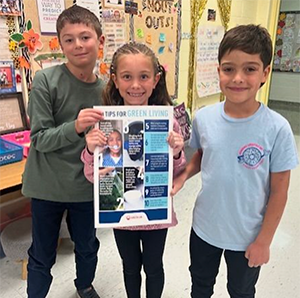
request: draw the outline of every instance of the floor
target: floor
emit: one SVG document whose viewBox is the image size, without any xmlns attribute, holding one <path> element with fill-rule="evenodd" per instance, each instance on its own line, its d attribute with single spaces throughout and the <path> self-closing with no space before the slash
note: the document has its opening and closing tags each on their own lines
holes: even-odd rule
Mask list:
<svg viewBox="0 0 300 298">
<path fill-rule="evenodd" d="M 300 298 L 300 223 L 299 219 L 300 209 L 300 166 L 292 172 L 288 203 L 283 217 L 271 247 L 271 258 L 269 263 L 263 266 L 257 288 L 257 298 Z M 193 207 L 196 195 L 200 188 L 200 179 L 198 174 L 187 182 L 183 190 L 173 199 L 179 222 L 178 226 L 169 230 L 164 260 L 166 280 L 163 298 L 184 298 L 189 297 L 190 287 L 190 279 L 188 270 L 189 262 L 188 243 Z M 98 235 L 101 242 L 101 248 L 99 252 L 99 263 L 94 285 L 102 298 L 126 298 L 122 278 L 121 262 L 113 238 L 111 229 L 104 230 L 98 230 Z M 73 249 L 72 244 L 68 239 L 64 239 L 59 249 L 56 263 L 52 271 L 54 278 L 48 297 L 53 298 L 76 298 L 73 280 L 75 278 Z M 21 265 L 3 257 L 0 261 L 0 298 L 17 298 L 26 297 L 26 281 L 21 280 Z M 215 287 L 213 298 L 223 298 L 228 297 L 226 290 L 226 275 L 224 263 L 222 263 Z M 297 145 L 300 150 L 300 136 L 296 136 Z"/>
</svg>

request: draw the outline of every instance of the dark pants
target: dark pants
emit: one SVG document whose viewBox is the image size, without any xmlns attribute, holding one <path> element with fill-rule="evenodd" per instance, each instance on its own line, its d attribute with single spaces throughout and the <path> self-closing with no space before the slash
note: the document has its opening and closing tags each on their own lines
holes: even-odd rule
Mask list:
<svg viewBox="0 0 300 298">
<path fill-rule="evenodd" d="M 94 215 L 93 202 L 75 203 L 63 203 L 32 199 L 32 234 L 33 242 L 28 252 L 29 256 L 28 269 L 28 286 L 27 288 L 28 298 L 45 298 L 48 292 L 52 281 L 51 269 L 55 262 L 56 258 L 56 252 L 62 218 L 65 210 L 67 210 L 67 223 L 71 238 L 75 245 L 74 247 L 76 267 L 76 274 L 75 285 L 77 289 L 84 289 L 89 287 L 94 279 L 97 262 L 97 254 L 99 247 L 99 242 L 96 236 L 96 231 L 94 227 Z"/>
<path fill-rule="evenodd" d="M 146 276 L 146 298 L 160 298 L 162 294 L 164 285 L 163 255 L 167 233 L 167 229 L 143 231 L 134 231 L 114 229 L 115 240 L 121 257 L 123 262 L 123 270 L 125 286 L 128 298 L 141 298 L 141 269 L 143 265 Z"/>
<path fill-rule="evenodd" d="M 219 269 L 220 262 L 223 251 L 227 267 L 227 289 L 231 298 L 251 298 L 255 297 L 255 285 L 258 279 L 260 268 L 250 268 L 248 265 L 248 260 L 244 257 L 245 252 L 241 251 L 236 251 L 224 250 L 213 246 L 207 243 L 197 236 L 192 229 L 190 237 L 190 252 L 191 264 L 189 268 L 192 280 L 192 285 L 191 298 L 210 298 L 213 294 L 213 289 Z"/>
</svg>

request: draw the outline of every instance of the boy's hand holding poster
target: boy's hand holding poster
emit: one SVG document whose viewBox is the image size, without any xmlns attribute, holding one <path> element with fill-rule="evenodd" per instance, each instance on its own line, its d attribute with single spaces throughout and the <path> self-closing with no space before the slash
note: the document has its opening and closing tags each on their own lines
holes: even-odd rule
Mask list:
<svg viewBox="0 0 300 298">
<path fill-rule="evenodd" d="M 107 144 L 103 147 L 97 147 L 94 154 L 94 183 L 95 205 L 95 227 L 118 227 L 165 223 L 171 222 L 172 207 L 170 193 L 172 185 L 173 161 L 172 151 L 167 141 L 169 133 L 173 128 L 173 107 L 167 106 L 102 106 L 97 108 L 104 112 L 104 120 L 98 123 L 98 127 L 107 136 Z"/>
</svg>

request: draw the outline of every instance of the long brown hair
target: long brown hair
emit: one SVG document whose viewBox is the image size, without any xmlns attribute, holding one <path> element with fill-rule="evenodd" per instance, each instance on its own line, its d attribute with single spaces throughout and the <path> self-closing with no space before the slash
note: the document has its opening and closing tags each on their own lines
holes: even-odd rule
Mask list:
<svg viewBox="0 0 300 298">
<path fill-rule="evenodd" d="M 111 65 L 110 70 L 110 78 L 103 92 L 103 101 L 104 105 L 124 105 L 124 101 L 114 83 L 112 76 L 113 74 L 116 75 L 118 64 L 118 60 L 122 55 L 137 54 L 141 53 L 150 58 L 154 69 L 155 75 L 159 73 L 160 74 L 160 78 L 148 101 L 148 105 L 173 105 L 172 101 L 169 95 L 167 90 L 166 79 L 166 73 L 164 68 L 159 62 L 153 51 L 147 46 L 143 44 L 134 42 L 129 42 L 117 49 L 113 56 Z"/>
</svg>

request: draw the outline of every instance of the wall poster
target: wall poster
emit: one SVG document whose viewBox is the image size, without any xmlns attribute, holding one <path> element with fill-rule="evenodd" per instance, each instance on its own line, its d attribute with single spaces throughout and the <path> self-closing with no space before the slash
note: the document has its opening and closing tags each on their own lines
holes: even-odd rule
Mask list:
<svg viewBox="0 0 300 298">
<path fill-rule="evenodd" d="M 281 12 L 279 16 L 275 46 L 273 69 L 276 71 L 291 72 L 300 73 L 300 11 L 296 12 Z"/>
<path fill-rule="evenodd" d="M 56 21 L 61 12 L 65 9 L 65 5 L 64 0 L 37 0 L 38 12 L 40 22 L 40 26 L 41 34 L 56 34 Z"/>
<path fill-rule="evenodd" d="M 127 35 L 126 26 L 125 22 L 126 22 L 124 10 L 120 10 L 111 8 L 112 9 L 103 9 L 102 14 L 102 23 L 103 33 L 105 37 L 105 40 L 102 60 L 98 68 L 100 73 L 99 74 L 100 78 L 104 80 L 104 81 L 108 81 L 109 77 L 109 69 L 112 59 L 114 52 L 122 45 L 127 42 Z"/>
<path fill-rule="evenodd" d="M 96 149 L 94 153 L 94 177 L 95 227 L 117 227 L 145 225 L 171 222 L 172 206 L 171 198 L 169 194 L 172 186 L 173 166 L 172 150 L 167 143 L 167 136 L 173 128 L 173 107 L 167 106 L 103 106 L 97 107 L 103 111 L 105 120 L 99 122 L 98 127 L 107 135 L 108 141 L 105 147 Z"/>
<path fill-rule="evenodd" d="M 16 91 L 16 87 L 15 70 L 13 66 L 13 62 L 11 61 L 0 61 L 0 94 L 17 92 Z"/>
<path fill-rule="evenodd" d="M 197 42 L 198 40 L 197 49 L 196 84 L 197 92 L 199 97 L 203 97 L 218 93 L 220 93 L 218 73 L 217 71 L 218 63 L 218 51 L 219 45 L 224 34 L 224 28 L 221 26 L 206 25 L 208 26 L 199 26 L 198 31 Z"/>
</svg>

